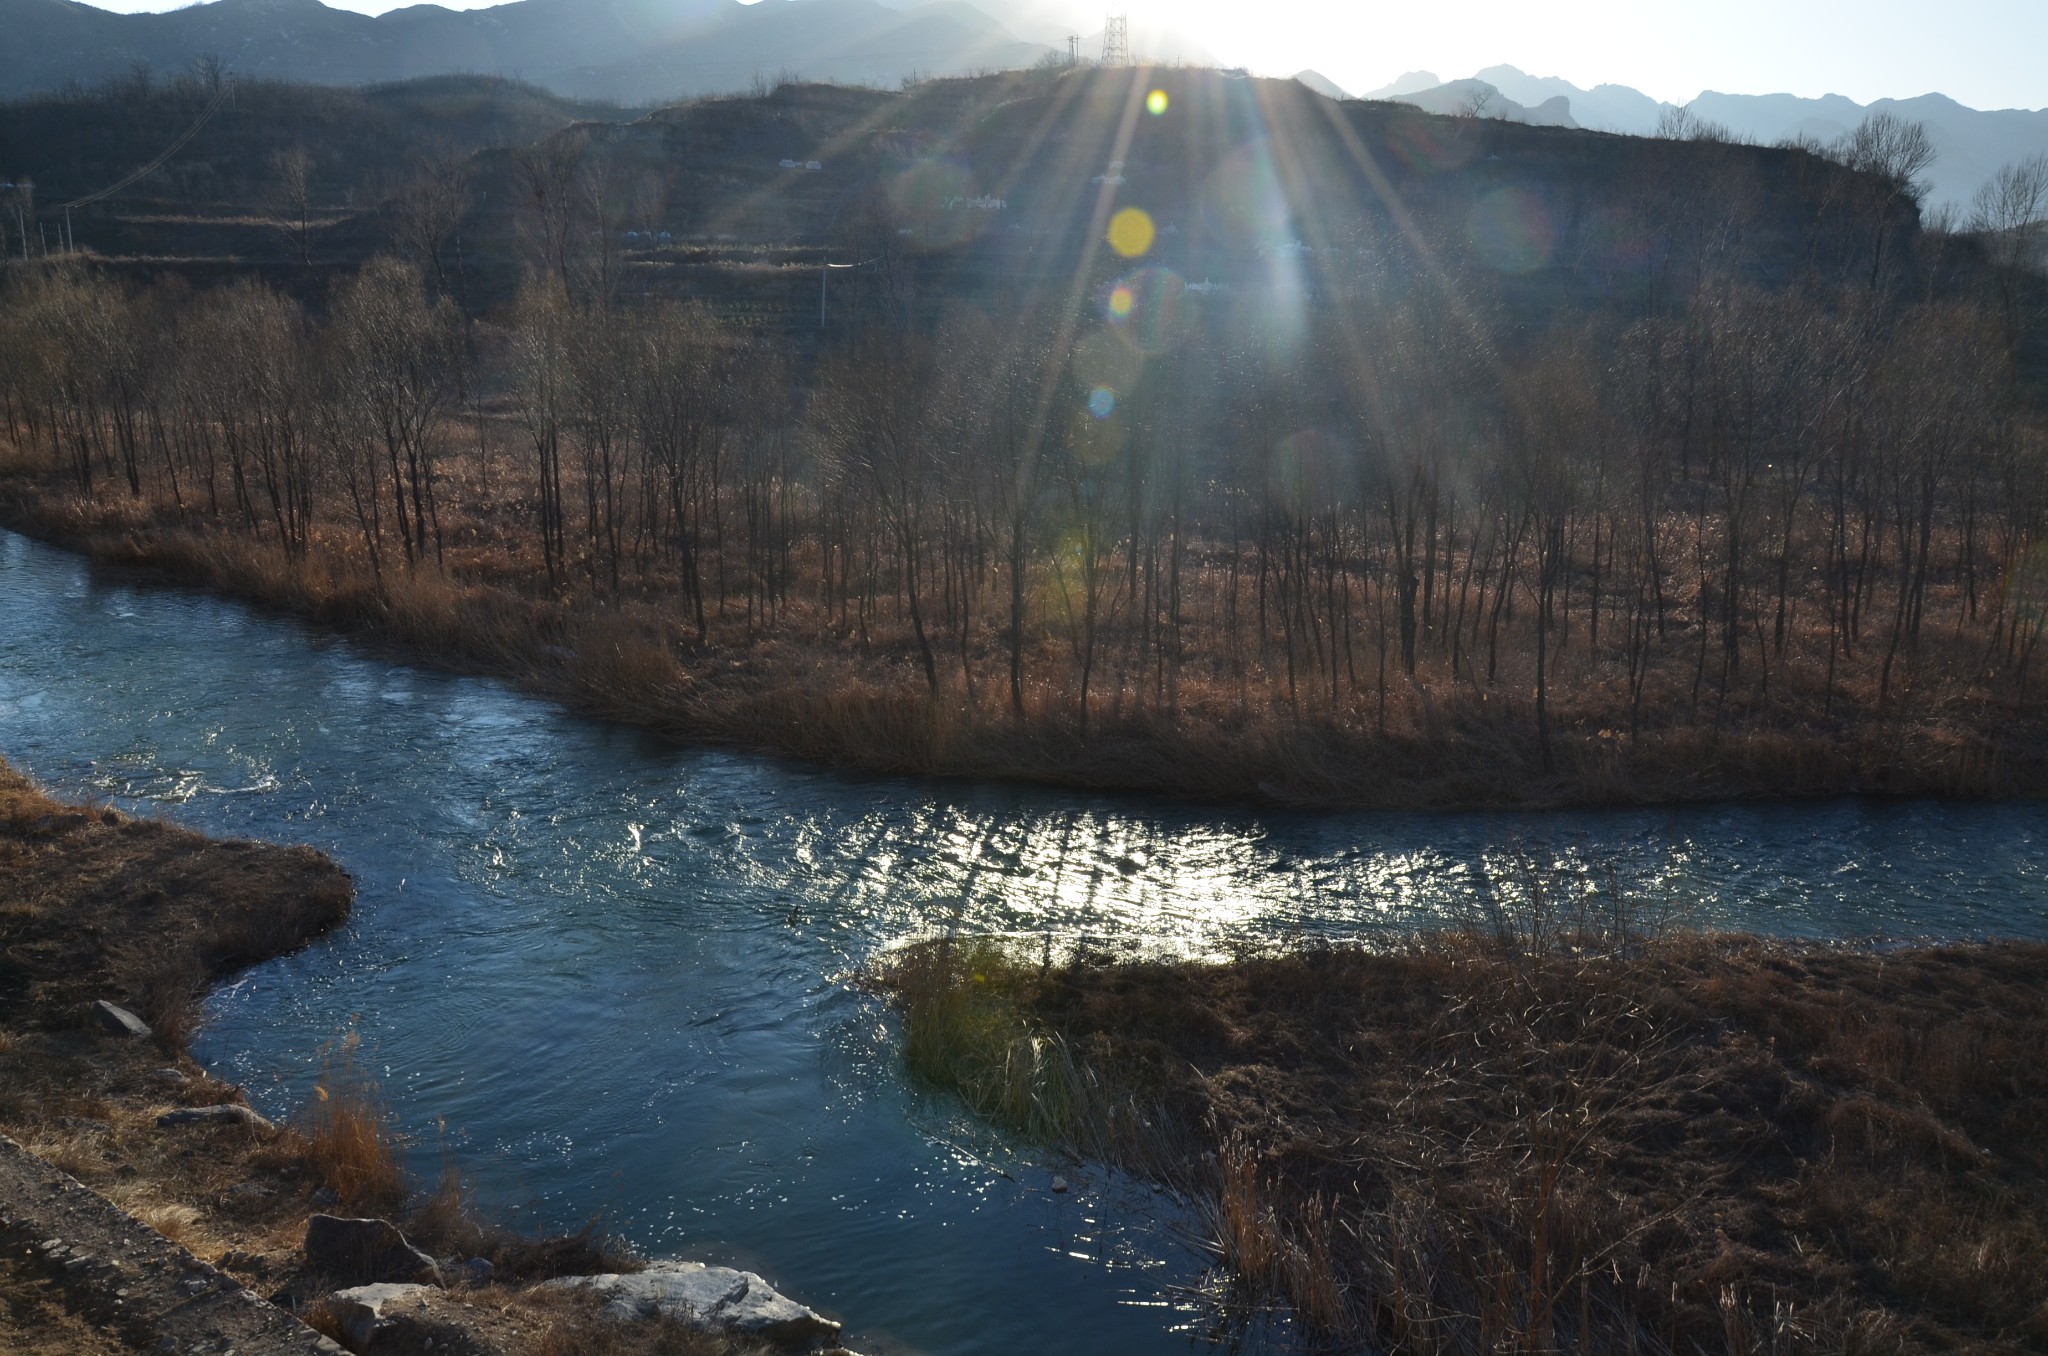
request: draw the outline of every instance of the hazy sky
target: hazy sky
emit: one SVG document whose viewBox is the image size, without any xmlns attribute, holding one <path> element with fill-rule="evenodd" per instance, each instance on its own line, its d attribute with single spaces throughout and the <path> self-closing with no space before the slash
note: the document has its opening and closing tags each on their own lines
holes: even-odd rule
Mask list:
<svg viewBox="0 0 2048 1356">
<path fill-rule="evenodd" d="M 1632 85 L 1662 99 L 1683 103 L 1705 88 L 1740 93 L 1845 94 L 1861 102 L 1940 90 L 1973 107 L 2040 107 L 2048 104 L 2048 0 L 1550 0 L 1258 0 L 1175 0 L 1171 4 L 1105 0 L 1105 4 L 1176 27 L 1226 61 L 1280 76 L 1310 66 L 1355 92 L 1386 84 L 1405 71 L 1424 68 L 1450 80 L 1500 62 L 1588 87 L 1604 81 Z M 183 0 L 99 0 L 103 7 L 123 10 L 170 9 Z M 1028 7 L 1098 14 L 1096 4 L 1022 0 Z M 395 7 L 389 0 L 328 0 L 370 14 Z M 1017 0 L 981 0 L 999 18 Z M 442 0 L 452 8 L 479 8 L 484 0 Z"/>
</svg>

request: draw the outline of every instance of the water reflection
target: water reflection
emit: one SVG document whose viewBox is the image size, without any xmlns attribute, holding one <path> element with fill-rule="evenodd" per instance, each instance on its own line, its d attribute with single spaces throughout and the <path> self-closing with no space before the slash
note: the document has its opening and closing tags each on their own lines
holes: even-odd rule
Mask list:
<svg viewBox="0 0 2048 1356">
<path fill-rule="evenodd" d="M 853 1346 L 876 1351 L 1140 1353 L 1186 1350 L 1189 1315 L 1176 1298 L 1198 1263 L 1175 1238 L 1172 1207 L 1114 1176 L 1082 1176 L 1069 1196 L 1046 1190 L 1051 1168 L 902 1081 L 885 1011 L 841 980 L 882 946 L 951 926 L 1209 955 L 1248 944 L 1405 931 L 1524 884 L 1528 861 L 1584 891 L 1607 884 L 1710 923 L 1818 936 L 2048 934 L 2042 807 L 1856 803 L 1514 816 L 1256 814 L 985 787 L 849 778 L 727 752 L 687 752 L 572 718 L 489 683 L 396 668 L 207 598 L 98 581 L 73 558 L 0 534 L 0 748 L 64 793 L 99 796 L 211 830 L 314 843 L 335 853 L 360 881 L 357 917 L 333 942 L 251 974 L 217 999 L 202 1050 L 275 1111 L 301 1096 L 322 1043 L 355 1022 L 432 1170 L 438 1119 L 488 1198 L 570 1225 L 601 1209 L 645 1247 L 746 1263 L 850 1321 Z"/>
</svg>

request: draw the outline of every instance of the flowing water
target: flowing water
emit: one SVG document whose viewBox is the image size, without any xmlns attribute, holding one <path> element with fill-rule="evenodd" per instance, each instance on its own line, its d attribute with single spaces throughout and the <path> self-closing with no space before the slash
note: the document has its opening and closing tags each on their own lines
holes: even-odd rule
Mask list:
<svg viewBox="0 0 2048 1356">
<path fill-rule="evenodd" d="M 1174 1202 L 1134 1184 L 1009 1145 L 904 1077 L 887 1010 L 847 979 L 882 947 L 952 927 L 1210 954 L 1241 944 L 1407 930 L 1516 892 L 1530 876 L 1591 883 L 1701 922 L 1821 938 L 2048 936 L 2048 806 L 1849 801 L 1519 815 L 1279 814 L 964 784 L 846 777 L 742 753 L 684 750 L 570 715 L 490 681 L 420 672 L 227 602 L 122 580 L 58 551 L 0 532 L 0 751 L 53 789 L 222 833 L 318 845 L 354 873 L 360 892 L 352 922 L 331 940 L 253 972 L 217 996 L 198 1053 L 279 1115 L 307 1095 L 324 1045 L 353 1028 L 431 1174 L 440 1152 L 457 1152 L 486 1202 L 546 1225 L 577 1224 L 598 1211 L 646 1251 L 745 1264 L 847 1323 L 849 1345 L 878 1352 L 1115 1354 L 1187 1351 L 1198 1319 L 1184 1292 L 1202 1268 Z"/>
</svg>

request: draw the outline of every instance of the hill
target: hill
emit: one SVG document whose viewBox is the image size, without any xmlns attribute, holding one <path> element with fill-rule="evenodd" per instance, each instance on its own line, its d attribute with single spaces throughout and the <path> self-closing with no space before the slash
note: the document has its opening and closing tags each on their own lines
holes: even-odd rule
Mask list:
<svg viewBox="0 0 2048 1356">
<path fill-rule="evenodd" d="M 243 78 L 353 85 L 455 73 L 500 75 L 532 82 L 563 96 L 645 102 L 746 87 L 758 78 L 794 71 L 816 80 L 895 82 L 906 73 L 951 74 L 1032 63 L 1052 48 L 1019 41 L 979 9 L 949 0 L 898 10 L 870 0 L 810 0 L 746 5 L 734 0 L 524 0 L 465 12 L 418 4 L 371 17 L 308 0 L 218 0 L 160 13 L 117 14 L 70 0 L 0 0 L 0 31 L 10 36 L 0 55 L 0 97 L 21 96 L 126 77 L 139 68 L 174 74 L 212 57 Z"/>
<path fill-rule="evenodd" d="M 2001 166 L 2048 152 L 2048 109 L 1977 110 L 1938 93 L 1860 104 L 1839 94 L 1810 99 L 1786 94 L 1749 95 L 1705 91 L 1685 107 L 1701 119 L 1724 128 L 1738 138 L 1769 146 L 1790 140 L 1835 141 L 1873 114 L 1886 112 L 1927 126 L 1939 156 L 1925 176 L 1931 204 L 1966 207 L 1977 191 Z M 1520 121 L 1549 122 L 1638 136 L 1655 135 L 1663 118 L 1679 108 L 1617 83 L 1583 89 L 1559 78 L 1532 76 L 1508 64 L 1482 69 L 1469 80 L 1445 82 L 1421 71 L 1363 97 L 1403 101 L 1448 114 L 1469 105 L 1475 93 L 1495 92 L 1489 113 Z"/>
</svg>

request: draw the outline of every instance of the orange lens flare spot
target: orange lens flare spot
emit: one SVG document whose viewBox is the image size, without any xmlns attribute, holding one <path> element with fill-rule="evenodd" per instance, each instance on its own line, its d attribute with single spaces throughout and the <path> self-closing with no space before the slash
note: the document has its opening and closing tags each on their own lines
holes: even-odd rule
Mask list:
<svg viewBox="0 0 2048 1356">
<path fill-rule="evenodd" d="M 1149 252 L 1156 238 L 1156 227 L 1151 217 L 1144 210 L 1133 207 L 1118 212 L 1112 219 L 1109 225 L 1107 240 L 1118 254 L 1126 258 L 1137 258 Z"/>
<path fill-rule="evenodd" d="M 1118 320 L 1127 319 L 1131 314 L 1135 304 L 1135 295 L 1128 286 L 1119 286 L 1111 292 L 1108 304 L 1109 313 Z"/>
<path fill-rule="evenodd" d="M 1146 107 L 1148 112 L 1155 117 L 1164 115 L 1168 110 L 1170 103 L 1169 97 L 1165 91 L 1156 89 L 1149 93 L 1146 100 Z"/>
</svg>

